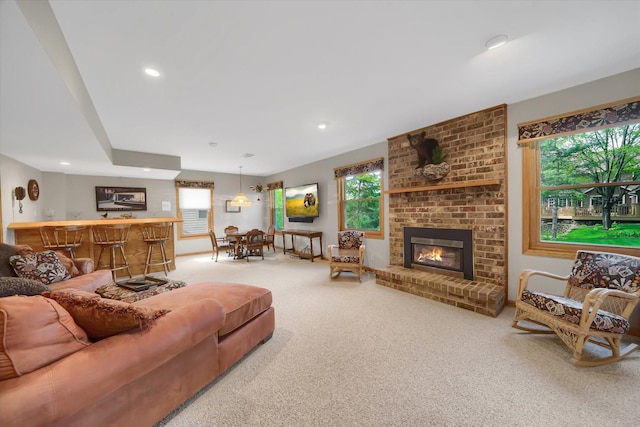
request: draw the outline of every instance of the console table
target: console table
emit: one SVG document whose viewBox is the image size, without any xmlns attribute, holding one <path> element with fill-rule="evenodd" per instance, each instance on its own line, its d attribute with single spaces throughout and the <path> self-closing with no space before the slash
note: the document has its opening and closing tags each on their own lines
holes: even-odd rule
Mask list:
<svg viewBox="0 0 640 427">
<path fill-rule="evenodd" d="M 322 235 L 322 231 L 294 230 L 282 230 L 284 253 L 292 253 L 304 259 L 309 259 L 313 262 L 316 257 L 324 258 L 323 254 Z M 300 236 L 308 238 L 310 251 L 308 253 L 300 250 L 296 250 L 295 245 L 295 236 Z M 313 238 L 319 238 L 320 248 L 320 254 L 314 254 L 313 247 Z M 287 235 L 291 235 L 291 247 L 287 249 Z"/>
</svg>

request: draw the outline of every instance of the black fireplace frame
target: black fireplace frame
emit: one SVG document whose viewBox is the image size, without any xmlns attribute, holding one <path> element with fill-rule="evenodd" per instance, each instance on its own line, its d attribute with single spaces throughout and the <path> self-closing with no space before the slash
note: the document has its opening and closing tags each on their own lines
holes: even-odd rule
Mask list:
<svg viewBox="0 0 640 427">
<path fill-rule="evenodd" d="M 403 232 L 403 242 L 404 248 L 403 259 L 405 268 L 412 268 L 412 261 L 413 257 L 410 237 L 430 238 L 437 239 L 462 241 L 470 244 L 464 244 L 462 249 L 463 257 L 461 269 L 463 274 L 464 279 L 473 280 L 474 271 L 473 250 L 473 231 L 466 229 L 446 229 L 423 227 L 404 227 Z"/>
</svg>

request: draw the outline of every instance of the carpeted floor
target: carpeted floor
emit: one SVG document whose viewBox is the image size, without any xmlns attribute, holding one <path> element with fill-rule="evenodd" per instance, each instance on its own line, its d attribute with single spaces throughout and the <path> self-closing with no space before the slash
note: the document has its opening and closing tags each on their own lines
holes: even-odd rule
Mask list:
<svg viewBox="0 0 640 427">
<path fill-rule="evenodd" d="M 360 283 L 348 273 L 330 283 L 328 262 L 302 260 L 270 251 L 265 259 L 233 260 L 222 255 L 216 264 L 206 255 L 179 257 L 171 277 L 191 283 L 208 280 L 253 284 L 271 289 L 276 311 L 276 330 L 271 340 L 258 347 L 241 361 L 162 421 L 157 426 L 373 426 L 640 426 L 640 351 L 615 364 L 596 368 L 577 368 L 571 362 L 571 353 L 554 335 L 529 335 L 510 327 L 514 310 L 508 307 L 496 319 L 377 285 L 371 273 Z"/>
</svg>

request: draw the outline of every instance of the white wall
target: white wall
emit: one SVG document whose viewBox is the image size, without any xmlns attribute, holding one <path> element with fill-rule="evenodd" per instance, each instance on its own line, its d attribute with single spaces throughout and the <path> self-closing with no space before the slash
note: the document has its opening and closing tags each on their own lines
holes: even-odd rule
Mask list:
<svg viewBox="0 0 640 427">
<path fill-rule="evenodd" d="M 572 265 L 572 260 L 548 257 L 524 255 L 522 247 L 523 238 L 522 205 L 522 152 L 517 146 L 517 124 L 583 109 L 640 95 L 640 68 L 631 71 L 528 100 L 508 106 L 508 178 L 509 188 L 508 192 L 509 214 L 509 300 L 515 300 L 519 272 L 527 268 L 541 270 L 563 275 L 568 274 Z M 632 322 L 636 328 L 640 325 L 640 310 L 636 310 Z"/>
<path fill-rule="evenodd" d="M 43 180 L 41 172 L 24 164 L 6 156 L 0 154 L 0 180 L 2 187 L 2 206 L 2 232 L 5 233 L 3 237 L 4 242 L 9 243 L 13 243 L 13 232 L 7 232 L 7 225 L 12 222 L 18 222 L 39 221 L 43 220 Z M 19 203 L 13 196 L 13 189 L 18 186 L 24 187 L 26 192 L 29 179 L 36 179 L 41 189 L 41 195 L 37 201 L 31 201 L 27 194 L 22 201 L 23 207 L 23 213 L 19 213 Z"/>
<path fill-rule="evenodd" d="M 384 157 L 385 161 L 384 183 L 388 182 L 388 174 L 386 168 L 388 156 L 388 146 L 386 141 L 366 147 L 270 176 L 265 182 L 283 181 L 284 187 L 289 187 L 318 182 L 319 216 L 313 223 L 302 223 L 288 222 L 285 217 L 285 229 L 323 231 L 323 252 L 326 257 L 328 244 L 337 244 L 338 223 L 337 192 L 337 186 L 334 177 L 334 168 L 377 158 Z M 365 238 L 365 265 L 372 268 L 380 268 L 389 264 L 388 224 L 388 197 L 384 196 L 384 208 L 385 216 L 384 221 L 385 239 L 379 239 Z M 276 245 L 282 245 L 282 238 L 276 237 Z M 303 248 L 307 243 L 308 239 L 299 241 Z M 318 252 L 314 245 L 314 252 Z"/>
</svg>

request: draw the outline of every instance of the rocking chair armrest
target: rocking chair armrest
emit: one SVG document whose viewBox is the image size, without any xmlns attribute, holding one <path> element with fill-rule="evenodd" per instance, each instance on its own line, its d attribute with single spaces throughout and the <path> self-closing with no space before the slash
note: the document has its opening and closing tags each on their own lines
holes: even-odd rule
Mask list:
<svg viewBox="0 0 640 427">
<path fill-rule="evenodd" d="M 620 290 L 603 288 L 596 288 L 587 293 L 584 300 L 581 318 L 579 324 L 584 327 L 588 328 L 592 323 L 599 309 L 608 297 L 613 297 L 627 300 L 625 307 L 621 312 L 615 312 L 613 313 L 628 318 L 640 298 L 635 294 L 631 294 Z"/>
<path fill-rule="evenodd" d="M 569 276 L 562 276 L 551 273 L 538 270 L 526 269 L 521 272 L 518 281 L 517 298 L 515 299 L 520 300 L 521 298 L 522 292 L 527 289 L 529 279 L 534 276 L 542 276 L 546 277 L 560 281 L 567 281 L 569 278 Z"/>
</svg>

